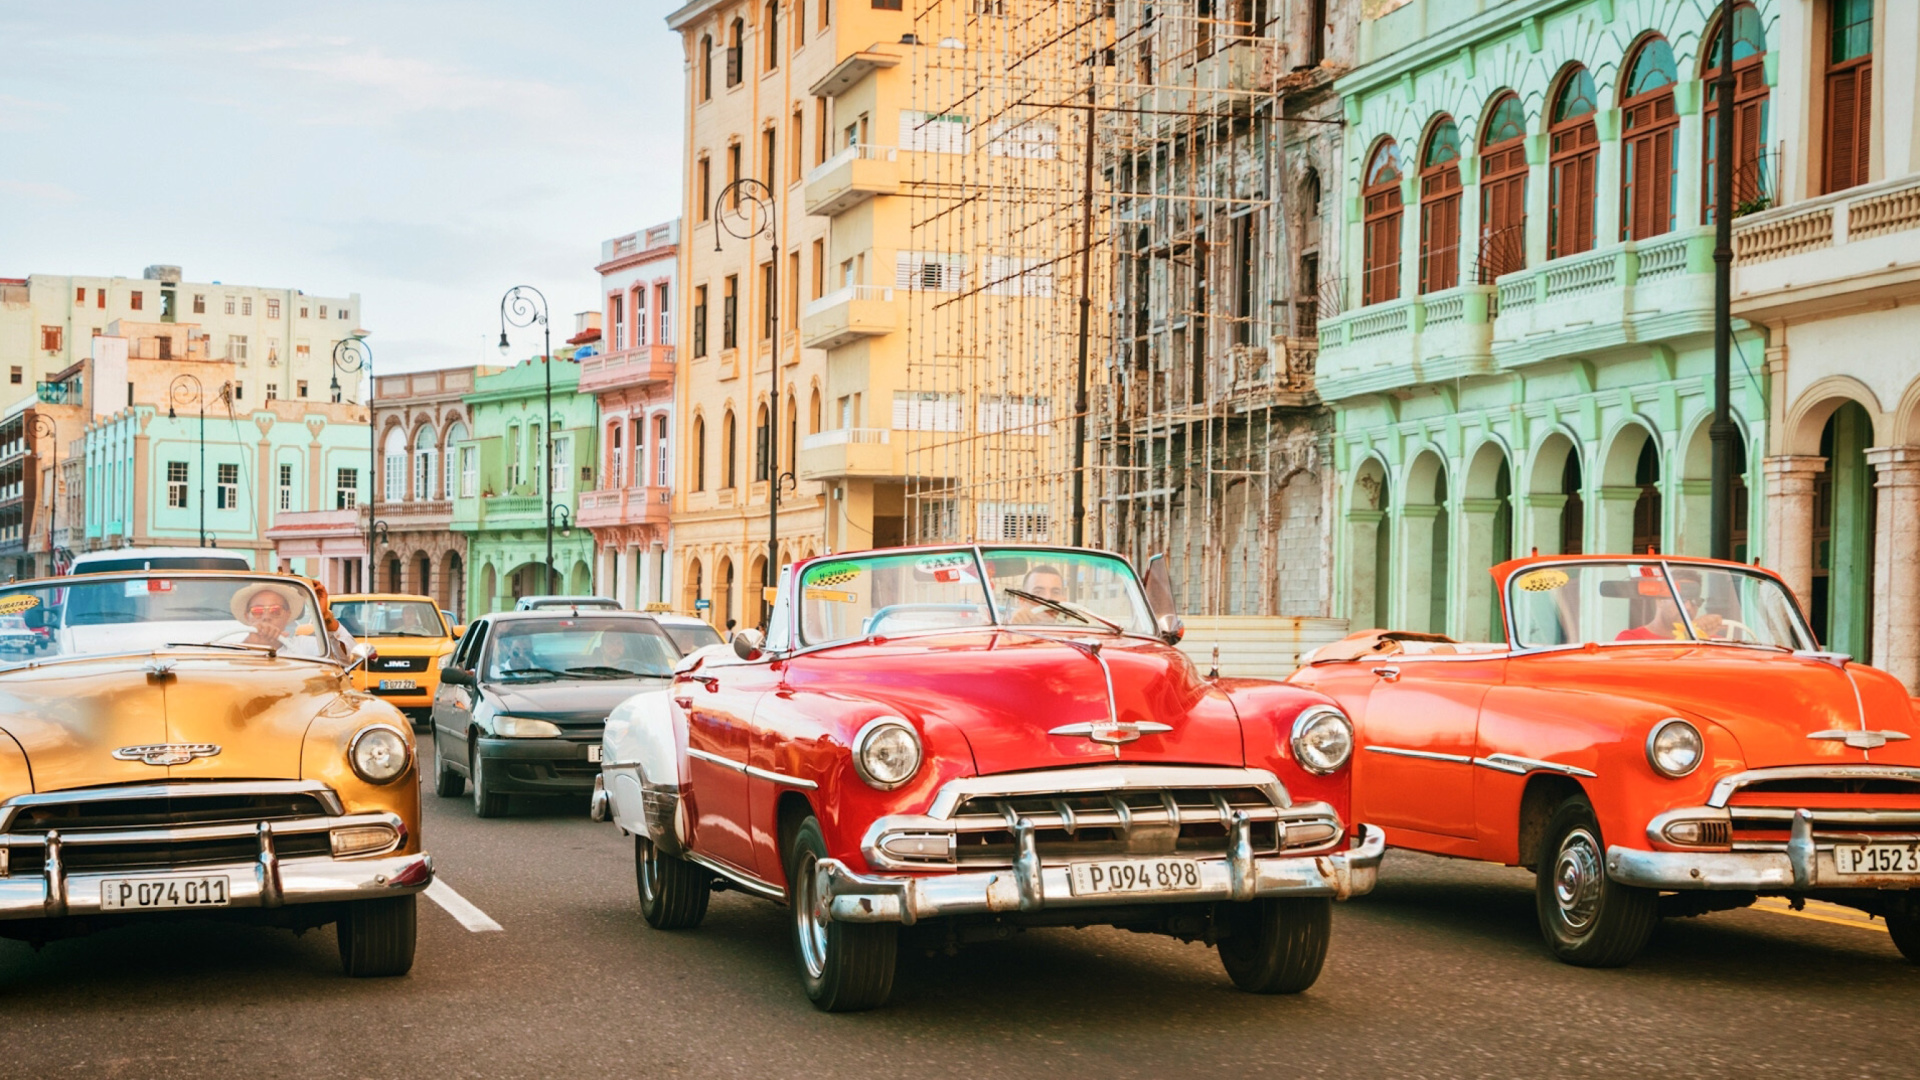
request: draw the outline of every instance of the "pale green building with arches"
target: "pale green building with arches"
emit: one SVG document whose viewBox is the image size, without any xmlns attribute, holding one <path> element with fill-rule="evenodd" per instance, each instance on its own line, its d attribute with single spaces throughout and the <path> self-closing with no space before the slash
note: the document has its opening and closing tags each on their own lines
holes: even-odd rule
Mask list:
<svg viewBox="0 0 1920 1080">
<path fill-rule="evenodd" d="M 1708 48 L 1720 4 L 1706 0 L 1520 0 L 1492 5 L 1455 0 L 1387 1 L 1362 14 L 1360 64 L 1337 84 L 1346 106 L 1344 313 L 1321 321 L 1317 389 L 1333 412 L 1335 609 L 1356 628 L 1384 625 L 1487 641 L 1502 633 L 1487 568 L 1517 553 L 1646 551 L 1708 553 L 1713 301 Z M 1777 0 L 1761 0 L 1736 13 L 1736 200 L 1744 211 L 1762 210 L 1775 188 L 1768 148 Z M 1736 555 L 1750 559 L 1765 550 L 1757 465 L 1767 452 L 1766 335 L 1736 320 L 1733 409 L 1742 434 L 1736 514 Z"/>
</svg>

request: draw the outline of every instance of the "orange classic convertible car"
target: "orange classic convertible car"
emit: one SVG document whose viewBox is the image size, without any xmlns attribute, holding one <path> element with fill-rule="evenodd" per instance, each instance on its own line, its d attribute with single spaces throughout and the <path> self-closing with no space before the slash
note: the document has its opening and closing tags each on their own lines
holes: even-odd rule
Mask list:
<svg viewBox="0 0 1920 1080">
<path fill-rule="evenodd" d="M 1364 631 L 1318 650 L 1290 680 L 1334 697 L 1357 725 L 1352 787 L 1354 817 L 1384 826 L 1390 846 L 1529 867 L 1536 873 L 1536 907 L 1545 939 L 1561 960 L 1585 966 L 1624 965 L 1641 950 L 1661 917 L 1742 908 L 1763 894 L 1834 901 L 1884 918 L 1895 944 L 1909 960 L 1920 962 L 1920 748 L 1909 691 L 1887 673 L 1820 649 L 1787 588 L 1773 573 L 1739 564 L 1652 555 L 1644 557 L 1533 556 L 1493 568 L 1509 637 L 1506 644 L 1464 643 L 1429 634 Z"/>
</svg>

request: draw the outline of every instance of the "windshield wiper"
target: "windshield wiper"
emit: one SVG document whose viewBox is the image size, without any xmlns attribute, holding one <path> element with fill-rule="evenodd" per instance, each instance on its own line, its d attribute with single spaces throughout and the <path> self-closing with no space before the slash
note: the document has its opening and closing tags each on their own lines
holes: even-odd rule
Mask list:
<svg viewBox="0 0 1920 1080">
<path fill-rule="evenodd" d="M 185 642 L 167 642 L 164 647 L 171 648 L 193 647 L 264 653 L 271 658 L 278 657 L 279 647 L 245 643 Z"/>
<path fill-rule="evenodd" d="M 576 667 L 568 667 L 566 673 L 587 675 L 596 677 L 613 678 L 667 677 L 663 675 L 658 675 L 607 665 L 588 665 Z"/>
<path fill-rule="evenodd" d="M 1124 629 L 1121 625 L 1096 614 L 1020 589 L 1009 586 L 1003 586 L 1003 591 L 1013 596 L 1039 604 L 1072 617 L 1085 624 L 1090 625 L 1096 621 L 1117 634 L 1124 634 Z"/>
<path fill-rule="evenodd" d="M 561 677 L 565 673 L 538 666 L 534 667 L 522 667 L 505 669 L 498 673 L 500 677 L 526 676 L 546 676 L 556 678 Z"/>
</svg>

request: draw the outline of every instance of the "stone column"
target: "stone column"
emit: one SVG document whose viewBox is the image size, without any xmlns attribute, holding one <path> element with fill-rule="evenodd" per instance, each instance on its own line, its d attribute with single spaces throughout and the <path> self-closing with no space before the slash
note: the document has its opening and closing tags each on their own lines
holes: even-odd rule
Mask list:
<svg viewBox="0 0 1920 1080">
<path fill-rule="evenodd" d="M 1677 511 L 1676 542 L 1673 554 L 1708 557 L 1711 553 L 1712 484 L 1710 479 L 1681 479 L 1674 482 L 1672 503 Z"/>
<path fill-rule="evenodd" d="M 1454 594 L 1460 601 L 1451 621 L 1459 628 L 1461 639 L 1469 641 L 1493 641 L 1493 579 L 1488 571 L 1494 563 L 1496 543 L 1494 528 L 1502 501 L 1498 498 L 1472 498 L 1461 500 L 1459 518 L 1463 535 L 1459 551 L 1463 554 L 1454 575 L 1458 580 Z"/>
<path fill-rule="evenodd" d="M 1516 547 L 1515 555 L 1536 553 L 1544 555 L 1562 554 L 1562 522 L 1568 496 L 1558 493 L 1528 493 L 1522 496 L 1523 533 Z"/>
<path fill-rule="evenodd" d="M 1765 458 L 1762 463 L 1766 484 L 1767 566 L 1779 574 L 1792 590 L 1804 612 L 1810 602 L 1813 559 L 1812 541 L 1815 479 L 1827 464 L 1824 457 L 1783 455 Z"/>
<path fill-rule="evenodd" d="M 1644 555 L 1645 551 L 1633 551 L 1633 519 L 1635 507 L 1641 495 L 1639 486 L 1608 486 L 1597 488 L 1594 504 L 1595 516 L 1598 520 L 1589 524 L 1589 535 L 1597 537 L 1594 554 L 1623 554 Z"/>
<path fill-rule="evenodd" d="M 1913 692 L 1920 683 L 1920 569 L 1913 554 L 1920 549 L 1920 446 L 1871 447 L 1864 453 L 1876 476 L 1875 597 L 1873 636 L 1873 663 L 1898 677 Z"/>
<path fill-rule="evenodd" d="M 1345 612 L 1352 630 L 1385 627 L 1387 623 L 1384 601 L 1388 591 L 1384 583 L 1376 579 L 1377 550 L 1384 513 L 1377 510 L 1349 510 L 1348 515 L 1348 534 L 1346 579 L 1350 583 Z"/>
<path fill-rule="evenodd" d="M 616 598 L 623 606 L 639 608 L 633 587 L 632 572 L 632 558 L 629 550 L 624 545 L 607 548 L 606 555 L 614 560 L 614 571 L 613 578 Z"/>
<path fill-rule="evenodd" d="M 1434 525 L 1442 509 L 1434 505 L 1410 505 L 1402 508 L 1400 534 L 1391 564 L 1390 578 L 1398 585 L 1399 606 L 1388 606 L 1395 613 L 1394 628 L 1415 630 L 1433 633 L 1445 633 L 1445 626 L 1431 626 L 1433 593 L 1436 587 L 1444 588 L 1446 583 L 1433 581 L 1434 557 Z"/>
</svg>

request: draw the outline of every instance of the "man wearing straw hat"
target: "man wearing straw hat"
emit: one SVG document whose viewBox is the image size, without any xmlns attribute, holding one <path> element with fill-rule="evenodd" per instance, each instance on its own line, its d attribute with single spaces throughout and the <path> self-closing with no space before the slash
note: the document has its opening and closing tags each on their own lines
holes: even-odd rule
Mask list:
<svg viewBox="0 0 1920 1080">
<path fill-rule="evenodd" d="M 230 603 L 230 609 L 236 619 L 251 631 L 242 643 L 289 650 L 293 643 L 291 629 L 294 619 L 306 607 L 306 599 L 299 590 L 291 586 L 265 582 L 249 582 L 237 590 Z"/>
</svg>

